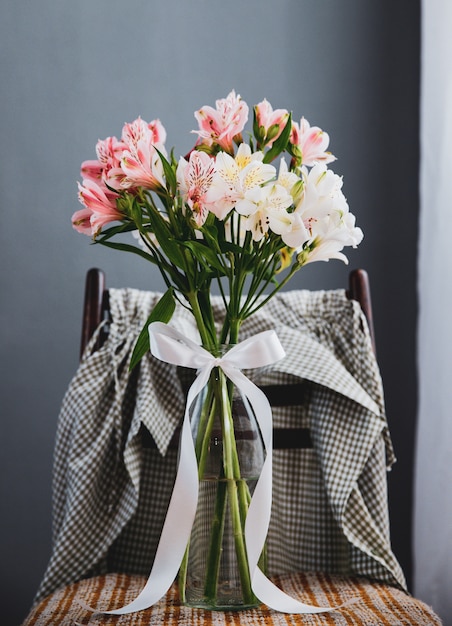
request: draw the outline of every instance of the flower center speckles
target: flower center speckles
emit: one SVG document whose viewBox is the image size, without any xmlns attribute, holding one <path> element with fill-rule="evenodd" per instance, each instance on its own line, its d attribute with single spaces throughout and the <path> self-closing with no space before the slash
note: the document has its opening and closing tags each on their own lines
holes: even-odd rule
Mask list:
<svg viewBox="0 0 452 626">
<path fill-rule="evenodd" d="M 304 220 L 304 225 L 305 227 L 309 232 L 312 235 L 313 230 L 318 220 L 314 217 L 310 217 Z"/>
</svg>

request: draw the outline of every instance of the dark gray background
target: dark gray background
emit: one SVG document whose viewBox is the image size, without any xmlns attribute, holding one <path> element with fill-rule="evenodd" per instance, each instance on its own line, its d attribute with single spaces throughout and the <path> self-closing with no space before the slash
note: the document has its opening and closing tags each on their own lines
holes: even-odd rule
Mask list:
<svg viewBox="0 0 452 626">
<path fill-rule="evenodd" d="M 0 86 L 1 164 L 0 171 L 1 347 L 0 513 L 1 622 L 16 625 L 27 612 L 51 552 L 51 468 L 56 421 L 63 394 L 77 366 L 85 270 L 100 265 L 107 271 L 109 285 L 159 289 L 163 287 L 154 269 L 141 260 L 94 246 L 70 227 L 70 216 L 78 207 L 75 188 L 81 161 L 93 157 L 96 139 L 120 133 L 123 123 L 140 115 L 146 120 L 160 117 L 168 131 L 167 147 L 175 146 L 177 156 L 186 152 L 193 143 L 194 110 L 223 97 L 234 87 L 251 106 L 266 97 L 276 108 L 288 108 L 331 133 L 331 149 L 338 158 L 332 169 L 344 176 L 344 191 L 366 237 L 358 250 L 350 252 L 350 267 L 367 267 L 371 280 L 379 359 L 386 391 L 387 410 L 399 462 L 389 476 L 394 549 L 410 578 L 412 461 L 416 411 L 415 337 L 418 195 L 419 1 L 348 0 L 312 2 L 308 0 L 190 0 L 137 0 L 23 1 L 5 0 L 1 3 L 0 34 Z M 338 262 L 314 264 L 298 274 L 291 287 L 326 288 L 345 286 L 349 268 Z"/>
</svg>

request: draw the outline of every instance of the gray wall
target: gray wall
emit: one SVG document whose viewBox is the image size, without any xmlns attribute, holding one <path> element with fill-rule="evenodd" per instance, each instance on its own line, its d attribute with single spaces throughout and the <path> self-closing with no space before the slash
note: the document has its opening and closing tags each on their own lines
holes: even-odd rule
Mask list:
<svg viewBox="0 0 452 626">
<path fill-rule="evenodd" d="M 416 410 L 415 343 L 416 300 L 415 279 L 418 197 L 418 101 L 419 7 L 416 1 L 351 0 L 311 2 L 307 0 L 228 0 L 161 0 L 24 1 L 3 0 L 0 20 L 1 76 L 0 259 L 1 343 L 0 532 L 2 623 L 17 624 L 27 611 L 48 560 L 51 547 L 51 477 L 53 445 L 60 400 L 77 365 L 84 277 L 89 266 L 102 266 L 108 273 L 109 285 L 160 289 L 162 283 L 146 262 L 88 244 L 89 239 L 72 231 L 69 217 L 79 206 L 75 195 L 80 161 L 93 157 L 96 139 L 119 133 L 123 123 L 141 115 L 148 120 L 160 116 L 168 131 L 168 146 L 175 146 L 177 156 L 192 147 L 193 111 L 236 89 L 251 106 L 265 97 L 276 107 L 288 108 L 331 133 L 331 149 L 339 158 L 333 169 L 345 177 L 345 194 L 366 235 L 360 249 L 350 254 L 350 267 L 366 266 L 372 281 L 379 360 L 386 388 L 387 407 L 399 462 L 390 477 L 394 548 L 409 573 L 412 448 Z M 327 288 L 345 285 L 348 268 L 335 261 L 309 267 L 292 283 L 292 287 Z"/>
</svg>

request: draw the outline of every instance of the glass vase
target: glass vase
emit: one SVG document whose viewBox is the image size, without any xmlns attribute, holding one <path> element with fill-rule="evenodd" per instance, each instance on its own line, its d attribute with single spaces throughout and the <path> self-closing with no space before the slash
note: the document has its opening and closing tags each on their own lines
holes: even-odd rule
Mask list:
<svg viewBox="0 0 452 626">
<path fill-rule="evenodd" d="M 214 610 L 235 610 L 254 607 L 260 603 L 252 592 L 244 534 L 245 520 L 252 494 L 264 463 L 265 453 L 261 434 L 252 409 L 249 403 L 226 377 L 220 368 L 214 368 L 207 385 L 192 407 L 191 422 L 198 464 L 199 488 L 198 505 L 189 543 L 179 574 L 179 586 L 181 601 L 186 605 Z M 261 569 L 265 569 L 265 549 L 260 564 Z"/>
</svg>

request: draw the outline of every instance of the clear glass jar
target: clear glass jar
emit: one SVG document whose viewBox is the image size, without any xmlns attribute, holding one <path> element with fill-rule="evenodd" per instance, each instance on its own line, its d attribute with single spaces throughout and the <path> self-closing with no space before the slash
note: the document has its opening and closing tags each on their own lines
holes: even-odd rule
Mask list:
<svg viewBox="0 0 452 626">
<path fill-rule="evenodd" d="M 190 540 L 179 574 L 179 587 L 182 602 L 190 606 L 216 610 L 232 610 L 258 606 L 259 602 L 252 591 L 244 535 L 244 526 L 249 503 L 264 462 L 265 454 L 262 437 L 250 404 L 238 391 L 219 368 L 215 368 L 206 387 L 199 396 L 192 409 L 191 422 L 198 462 L 199 482 L 199 492 L 198 505 Z"/>
</svg>

